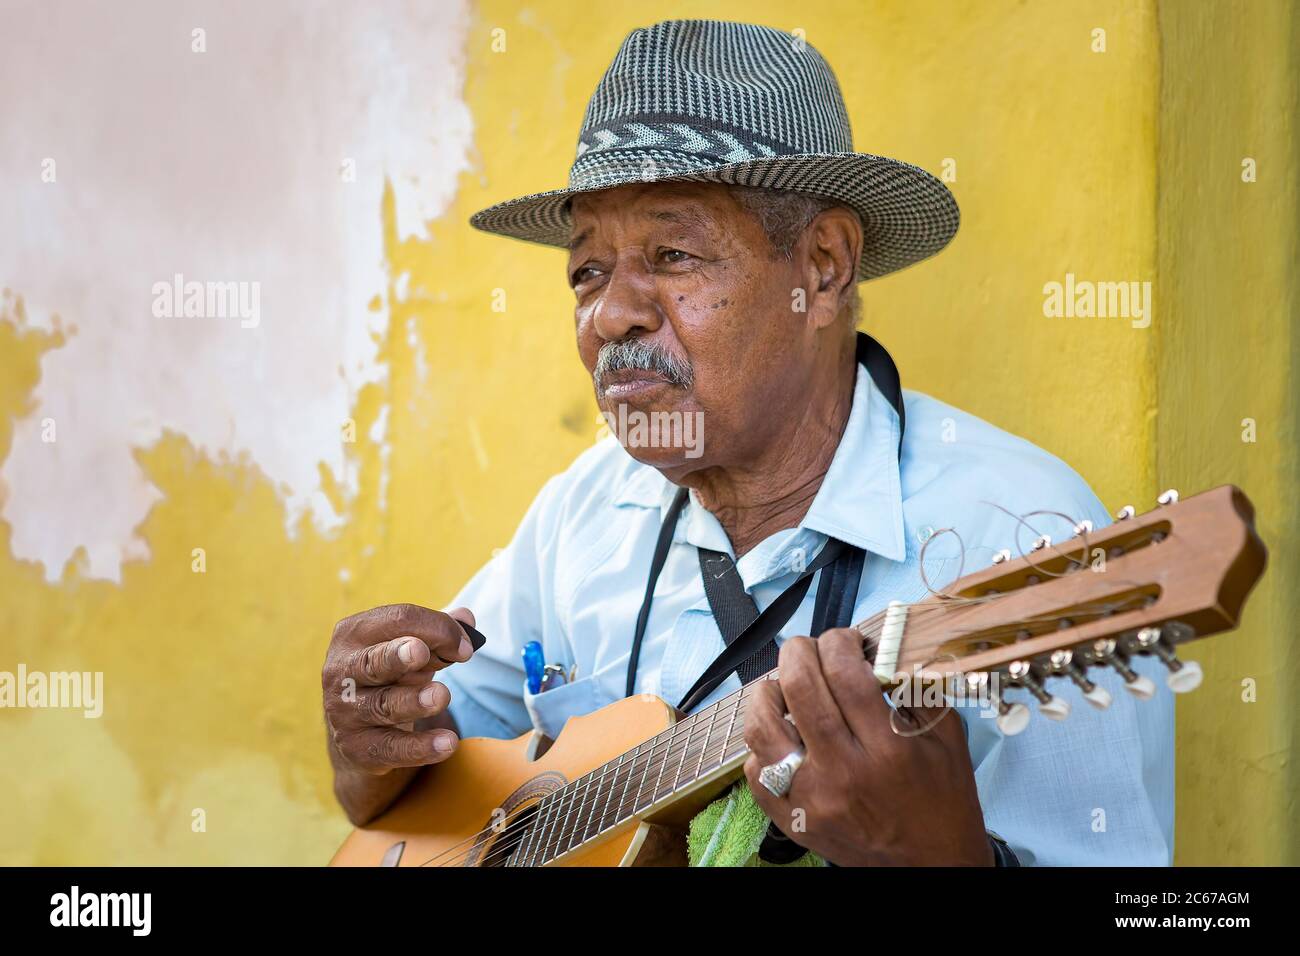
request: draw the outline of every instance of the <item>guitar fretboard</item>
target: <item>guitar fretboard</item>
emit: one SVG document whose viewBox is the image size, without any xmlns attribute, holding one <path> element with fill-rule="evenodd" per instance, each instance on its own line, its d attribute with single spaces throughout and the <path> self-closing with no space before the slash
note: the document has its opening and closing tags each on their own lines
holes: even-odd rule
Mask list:
<svg viewBox="0 0 1300 956">
<path fill-rule="evenodd" d="M 511 856 L 510 866 L 541 866 L 598 837 L 602 833 L 671 799 L 678 793 L 748 753 L 744 740 L 744 703 L 752 684 L 683 719 L 672 727 L 608 763 L 558 789 L 540 801 L 531 827 Z"/>
</svg>

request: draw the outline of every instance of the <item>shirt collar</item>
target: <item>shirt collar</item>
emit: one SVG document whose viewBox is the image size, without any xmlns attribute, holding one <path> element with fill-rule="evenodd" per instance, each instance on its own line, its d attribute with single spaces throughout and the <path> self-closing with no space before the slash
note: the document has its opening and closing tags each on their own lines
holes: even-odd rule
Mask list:
<svg viewBox="0 0 1300 956">
<path fill-rule="evenodd" d="M 859 366 L 848 423 L 822 484 L 799 528 L 815 531 L 898 562 L 906 557 L 900 475 L 897 451 L 899 444 L 899 422 L 897 413 L 875 386 L 864 367 Z M 666 514 L 678 489 L 652 466 L 637 467 L 613 499 L 616 506 L 657 507 Z"/>
</svg>

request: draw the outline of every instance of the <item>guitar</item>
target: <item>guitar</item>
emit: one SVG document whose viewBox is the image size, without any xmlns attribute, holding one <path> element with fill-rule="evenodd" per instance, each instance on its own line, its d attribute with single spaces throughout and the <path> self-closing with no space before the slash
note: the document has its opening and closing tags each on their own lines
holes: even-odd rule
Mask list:
<svg viewBox="0 0 1300 956">
<path fill-rule="evenodd" d="M 1055 544 L 1043 535 L 1024 556 L 1000 551 L 993 564 L 912 605 L 895 604 L 857 625 L 877 679 L 894 693 L 908 685 L 979 694 L 996 712 L 1003 733 L 1020 733 L 1029 721 L 1028 701 L 1051 719 L 1066 719 L 1070 704 L 1051 689 L 1072 681 L 1089 705 L 1105 709 L 1110 695 L 1087 677 L 1089 668 L 1113 667 L 1139 699 L 1157 692 L 1153 682 L 1130 667 L 1134 657 L 1153 656 L 1165 663 L 1170 690 L 1184 693 L 1200 684 L 1200 667 L 1177 658 L 1177 645 L 1236 627 L 1246 596 L 1264 571 L 1267 550 L 1253 528 L 1253 508 L 1239 488 L 1223 486 L 1179 502 L 1174 491 L 1160 495 L 1160 506 L 1140 517 L 1128 506 L 1100 533 L 1081 521 L 1068 541 Z M 656 697 L 639 694 L 568 722 L 554 742 L 531 732 L 513 740 L 466 739 L 449 760 L 418 775 L 400 801 L 367 827 L 356 829 L 336 853 L 330 865 L 430 866 L 665 865 L 685 863 L 684 832 L 691 818 L 744 773 L 744 705 L 754 683 L 687 717 Z"/>
</svg>

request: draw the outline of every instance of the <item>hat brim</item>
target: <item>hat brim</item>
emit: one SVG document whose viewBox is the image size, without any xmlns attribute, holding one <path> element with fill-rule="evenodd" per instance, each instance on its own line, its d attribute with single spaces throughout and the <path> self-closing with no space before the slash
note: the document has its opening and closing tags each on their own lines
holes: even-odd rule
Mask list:
<svg viewBox="0 0 1300 956">
<path fill-rule="evenodd" d="M 635 159 L 618 164 L 617 170 L 585 186 L 537 193 L 493 205 L 471 216 L 470 224 L 482 231 L 565 249 L 572 233 L 567 201 L 574 196 L 626 185 L 650 182 L 709 182 L 807 192 L 843 203 L 857 211 L 864 229 L 864 245 L 858 272 L 858 282 L 881 277 L 933 256 L 949 243 L 958 230 L 961 215 L 955 199 L 943 182 L 924 170 L 898 160 L 861 153 L 837 153 L 768 157 L 706 168 L 650 175 L 638 170 Z"/>
</svg>

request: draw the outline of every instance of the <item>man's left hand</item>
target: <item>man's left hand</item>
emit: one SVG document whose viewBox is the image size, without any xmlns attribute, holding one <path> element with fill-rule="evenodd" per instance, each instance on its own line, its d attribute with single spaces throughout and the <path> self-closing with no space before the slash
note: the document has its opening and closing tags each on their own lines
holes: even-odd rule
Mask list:
<svg viewBox="0 0 1300 956">
<path fill-rule="evenodd" d="M 746 703 L 745 740 L 752 752 L 744 769 L 758 804 L 787 836 L 836 865 L 993 865 L 994 859 L 985 829 L 963 727 L 957 713 L 946 714 L 925 733 L 904 737 L 891 730 L 890 707 L 862 651 L 862 634 L 850 628 L 826 631 L 817 642 L 805 636 L 785 640 L 779 654 L 779 680 L 761 680 Z M 761 767 L 778 762 L 802 742 L 807 754 L 785 797 L 776 798 L 758 781 Z M 904 716 L 913 717 L 922 727 L 940 717 L 939 709 L 921 708 L 898 713 L 899 729 L 916 728 Z"/>
</svg>

